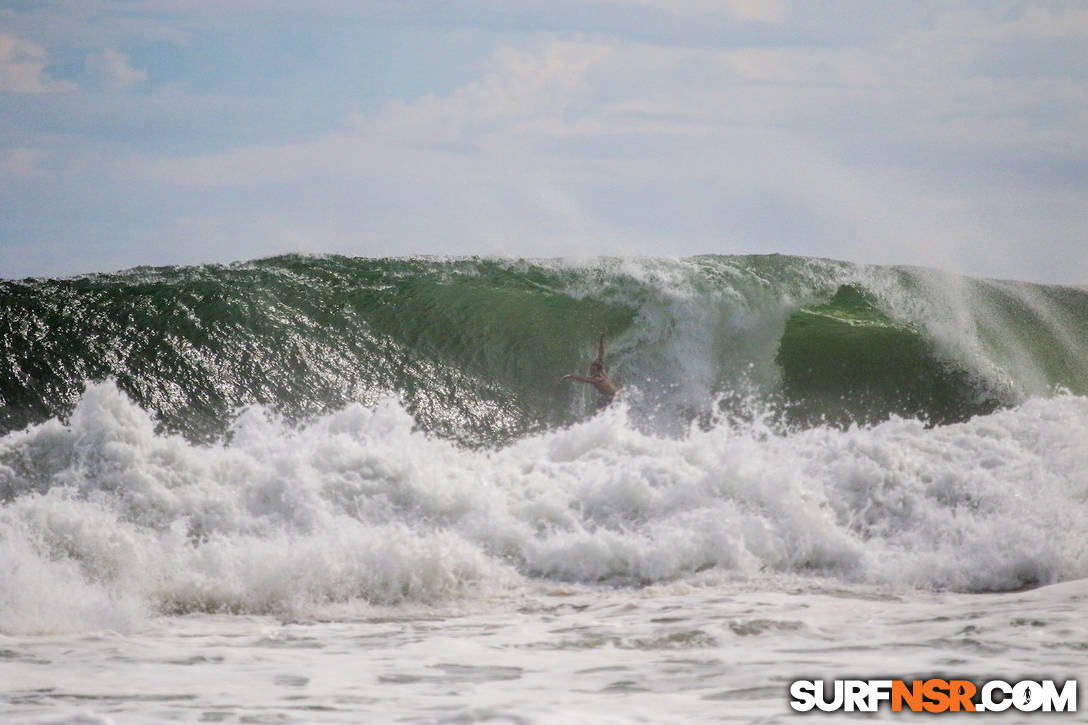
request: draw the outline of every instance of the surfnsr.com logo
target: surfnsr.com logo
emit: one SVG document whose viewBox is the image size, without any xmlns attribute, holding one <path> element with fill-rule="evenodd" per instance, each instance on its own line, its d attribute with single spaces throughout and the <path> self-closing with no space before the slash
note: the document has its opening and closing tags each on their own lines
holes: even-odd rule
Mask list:
<svg viewBox="0 0 1088 725">
<path fill-rule="evenodd" d="M 980 684 L 964 679 L 933 679 L 924 680 L 870 680 L 850 679 L 827 682 L 820 680 L 799 680 L 792 682 L 789 689 L 790 705 L 795 711 L 806 712 L 816 709 L 821 711 L 876 712 L 885 701 L 893 712 L 907 711 L 935 713 L 952 712 L 1001 712 L 1011 709 L 1026 712 L 1075 712 L 1077 708 L 1077 680 L 1067 680 L 1060 686 L 1053 680 L 1024 680 L 1012 683 L 1001 680 L 991 680 Z"/>
</svg>

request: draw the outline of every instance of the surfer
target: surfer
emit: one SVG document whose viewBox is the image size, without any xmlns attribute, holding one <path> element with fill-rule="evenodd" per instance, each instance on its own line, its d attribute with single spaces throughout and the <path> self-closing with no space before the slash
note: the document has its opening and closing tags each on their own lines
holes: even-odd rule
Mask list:
<svg viewBox="0 0 1088 725">
<path fill-rule="evenodd" d="M 603 331 L 600 336 L 598 356 L 589 366 L 589 376 L 583 376 L 575 374 L 563 375 L 562 380 L 575 380 L 593 385 L 601 395 L 601 401 L 599 407 L 604 407 L 611 403 L 618 392 L 618 387 L 610 380 L 604 367 L 605 347 L 605 334 Z"/>
</svg>

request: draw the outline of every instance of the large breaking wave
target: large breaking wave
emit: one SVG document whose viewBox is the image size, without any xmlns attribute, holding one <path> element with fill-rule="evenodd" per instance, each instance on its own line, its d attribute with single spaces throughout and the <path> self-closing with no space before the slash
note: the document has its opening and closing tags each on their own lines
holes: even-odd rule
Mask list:
<svg viewBox="0 0 1088 725">
<path fill-rule="evenodd" d="M 931 272 L 779 257 L 550 262 L 312 259 L 288 257 L 237 266 L 144 270 L 88 278 L 4 283 L 3 416 L 8 430 L 0 445 L 0 632 L 123 626 L 146 615 L 207 611 L 292 613 L 341 602 L 429 602 L 536 579 L 611 586 L 730 576 L 801 575 L 968 591 L 1007 590 L 1088 575 L 1083 533 L 1088 522 L 1087 294 L 1077 289 L 967 279 Z M 621 403 L 591 417 L 588 390 L 560 385 L 559 374 L 585 367 L 598 329 L 611 333 L 610 366 L 627 391 Z"/>
<path fill-rule="evenodd" d="M 781 406 L 790 422 L 874 422 L 895 413 L 939 423 L 956 421 L 1062 387 L 1073 393 L 1088 393 L 1088 292 L 1074 288 L 975 280 L 926 270 L 866 267 L 824 260 L 783 257 L 705 257 L 686 260 L 619 259 L 594 261 L 380 260 L 291 256 L 238 265 L 147 269 L 69 279 L 0 282 L 1 427 L 7 431 L 70 413 L 88 380 L 111 378 L 138 404 L 153 413 L 164 428 L 203 441 L 223 433 L 239 407 L 259 402 L 298 422 L 357 401 L 367 405 L 394 394 L 425 429 L 469 443 L 499 444 L 530 431 L 574 422 L 585 413 L 591 395 L 558 379 L 564 372 L 585 371 L 598 330 L 609 331 L 612 375 L 633 391 L 632 413 L 662 430 L 711 412 L 712 403 L 754 393 Z"/>
</svg>

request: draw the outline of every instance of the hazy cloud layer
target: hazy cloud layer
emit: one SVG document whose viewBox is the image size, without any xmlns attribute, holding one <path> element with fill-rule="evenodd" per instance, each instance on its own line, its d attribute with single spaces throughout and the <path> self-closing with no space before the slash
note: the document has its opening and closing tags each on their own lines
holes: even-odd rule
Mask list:
<svg viewBox="0 0 1088 725">
<path fill-rule="evenodd" d="M 868 3 L 620 0 L 500 3 L 372 2 L 266 2 L 178 4 L 148 1 L 45 5 L 0 13 L 13 34 L 0 35 L 0 184 L 0 275 L 57 274 L 144 264 L 225 261 L 288 251 L 364 254 L 662 254 L 775 252 L 943 267 L 981 275 L 1086 283 L 1088 262 L 1088 9 L 1080 3 Z"/>
</svg>

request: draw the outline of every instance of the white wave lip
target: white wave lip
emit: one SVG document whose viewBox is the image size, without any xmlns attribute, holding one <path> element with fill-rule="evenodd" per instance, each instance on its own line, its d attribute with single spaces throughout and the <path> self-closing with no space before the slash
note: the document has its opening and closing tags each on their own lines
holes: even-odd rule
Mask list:
<svg viewBox="0 0 1088 725">
<path fill-rule="evenodd" d="M 744 428 L 723 424 L 670 438 L 639 432 L 621 405 L 576 426 L 527 438 L 500 450 L 470 450 L 422 433 L 395 400 L 372 407 L 353 405 L 297 430 L 253 409 L 239 417 L 229 443 L 198 447 L 177 436 L 156 434 L 151 418 L 110 383 L 91 384 L 66 426 L 55 420 L 0 438 L 0 632 L 36 632 L 131 627 L 149 614 L 197 611 L 280 613 L 347 601 L 378 603 L 431 602 L 505 588 L 530 578 L 610 586 L 782 572 L 835 579 L 971 591 L 1006 590 L 1088 576 L 1083 532 L 1088 526 L 1088 399 L 1069 395 L 1036 400 L 961 424 L 928 429 L 916 421 L 895 419 L 870 428 L 814 428 L 781 436 L 756 424 Z"/>
</svg>

